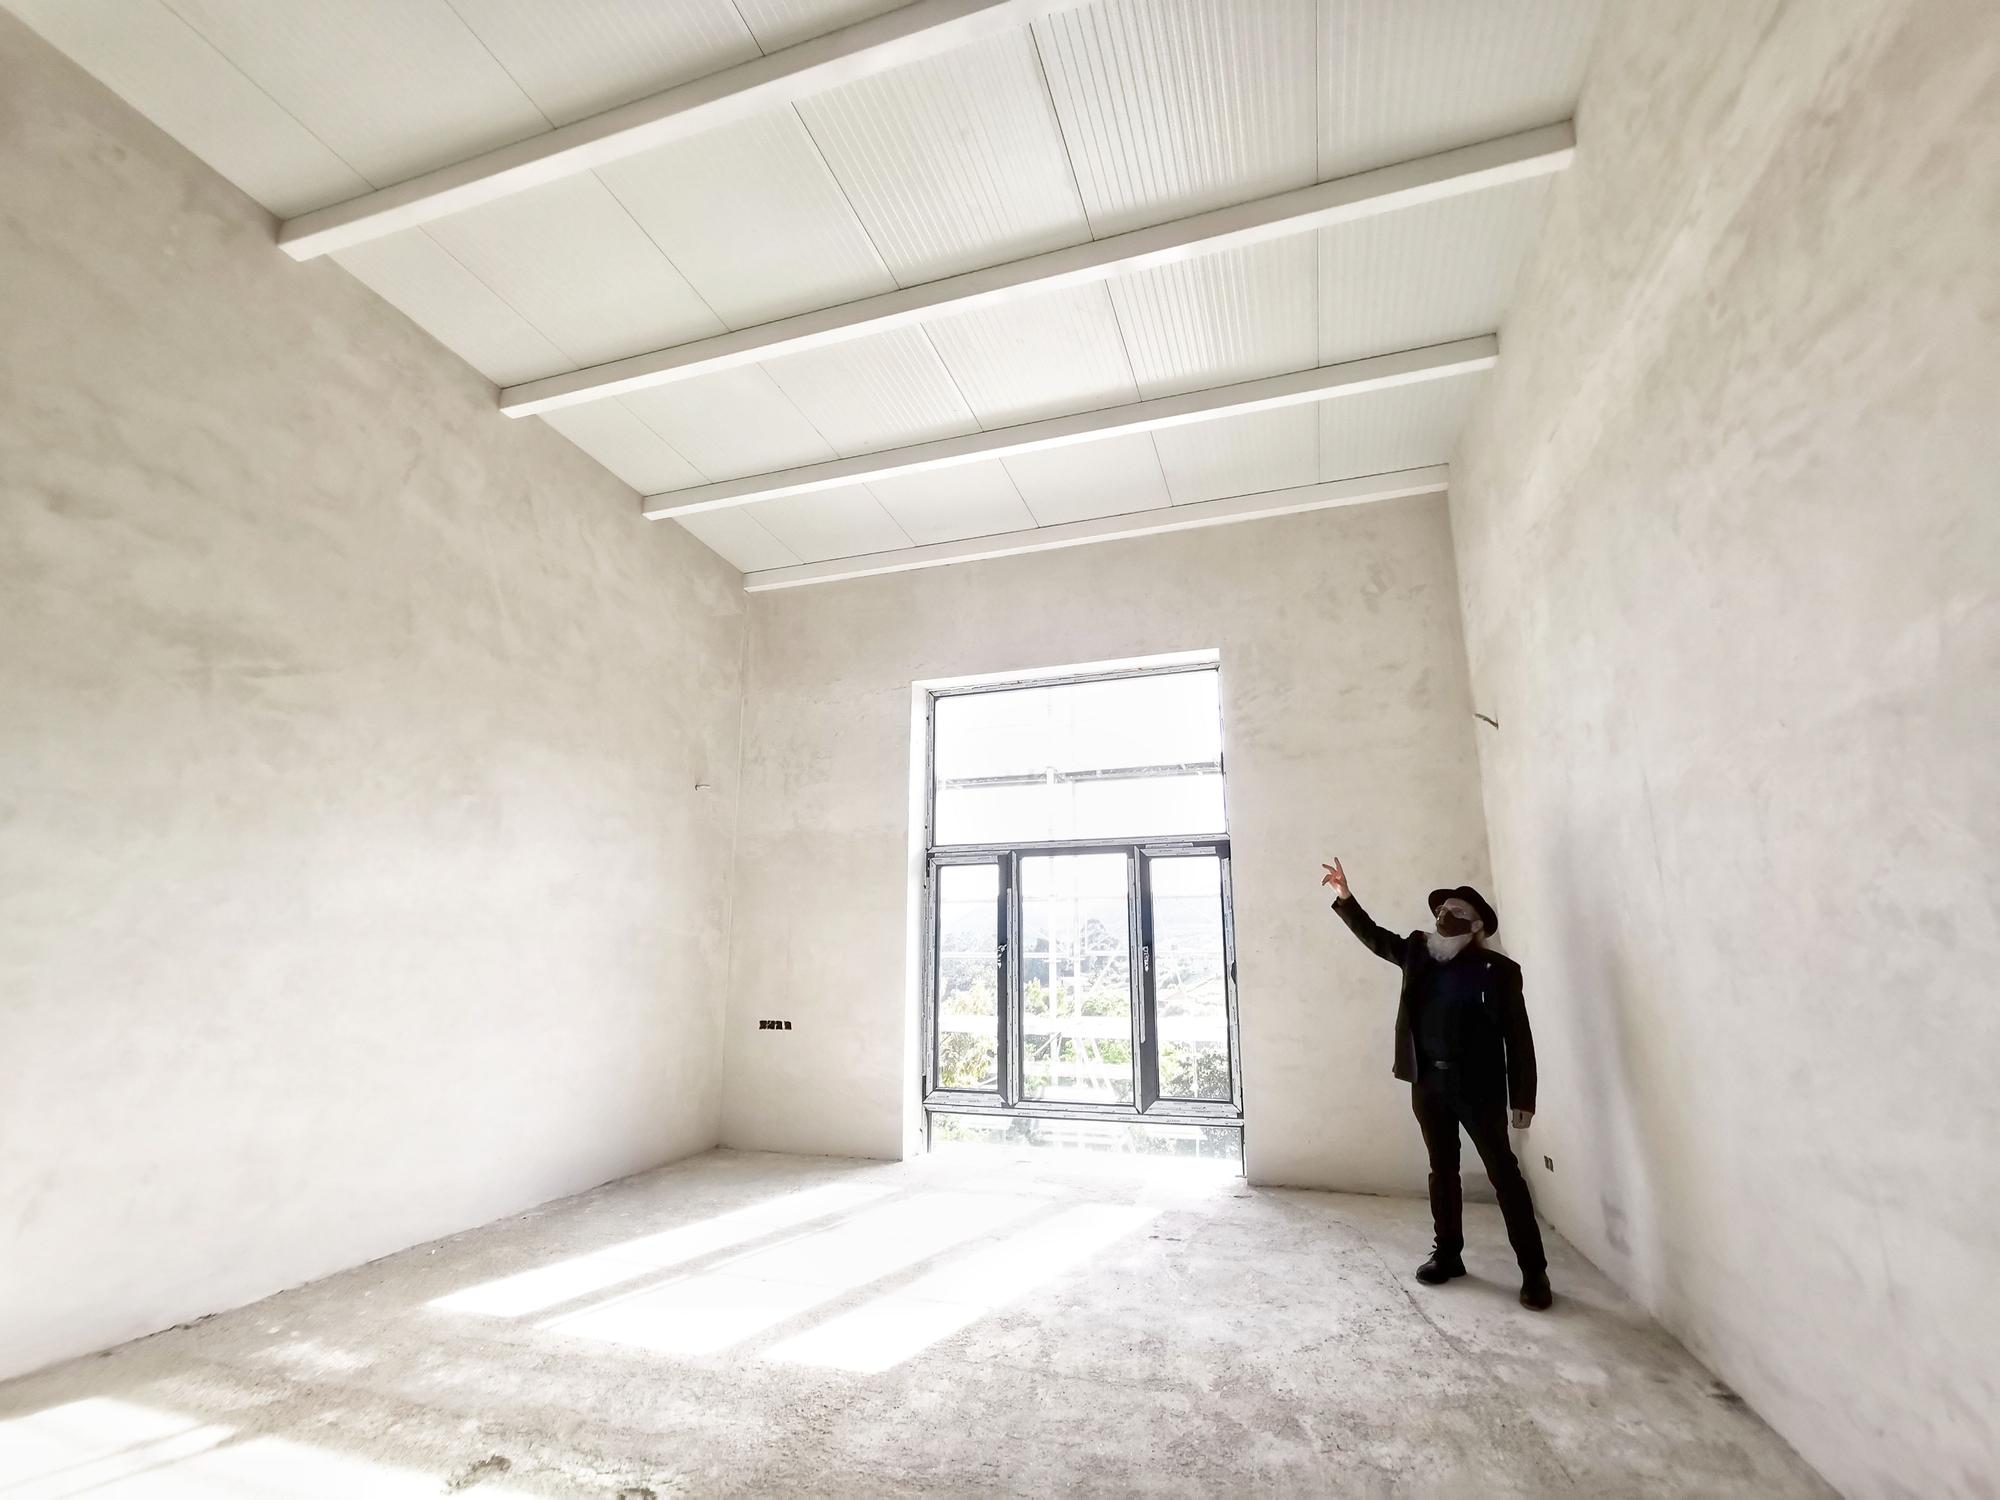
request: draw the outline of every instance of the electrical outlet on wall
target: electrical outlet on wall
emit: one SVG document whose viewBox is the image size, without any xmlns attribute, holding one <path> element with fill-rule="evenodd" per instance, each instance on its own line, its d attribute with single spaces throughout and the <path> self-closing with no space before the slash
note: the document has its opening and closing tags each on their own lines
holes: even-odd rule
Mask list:
<svg viewBox="0 0 2000 1500">
<path fill-rule="evenodd" d="M 1553 1173 L 1554 1169 L 1552 1157 L 1544 1154 L 1543 1158 L 1544 1168 Z"/>
</svg>

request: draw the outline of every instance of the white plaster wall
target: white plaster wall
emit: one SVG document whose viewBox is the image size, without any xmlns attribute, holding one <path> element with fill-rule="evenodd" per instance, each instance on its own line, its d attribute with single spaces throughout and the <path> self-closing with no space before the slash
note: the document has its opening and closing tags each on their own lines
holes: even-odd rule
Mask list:
<svg viewBox="0 0 2000 1500">
<path fill-rule="evenodd" d="M 1487 866 L 1445 503 L 1435 496 L 752 597 L 724 1139 L 734 1146 L 892 1157 L 907 1147 L 916 1064 L 915 1010 L 907 1005 L 912 682 L 1215 648 L 1221 655 L 1250 1175 L 1260 1181 L 1406 1192 L 1421 1190 L 1424 1162 L 1405 1087 L 1390 1079 L 1397 975 L 1359 947 L 1321 900 L 1319 861 L 1342 854 L 1360 894 L 1383 920 L 1416 925 L 1432 885 L 1486 878 Z M 793 1020 L 791 1032 L 758 1031 L 764 1017 Z"/>
<path fill-rule="evenodd" d="M 300 267 L 275 250 L 264 213 L 18 26 L 0 19 L 0 1377 L 196 1316 L 714 1143 L 742 634 L 738 576 L 677 528 L 640 522 L 634 495 L 540 424 L 501 419 L 489 386 L 327 261 Z"/>
<path fill-rule="evenodd" d="M 1632 1288 L 1836 1484 L 1854 1496 L 1990 1496 L 2000 1493 L 2000 1098 L 1993 1081 L 2000 1050 L 2000 821 L 1995 772 L 2000 693 L 2000 8 L 1980 3 L 1715 3 L 1612 9 L 1581 100 L 1577 165 L 1555 184 L 1550 221 L 1504 331 L 1501 366 L 1454 466 L 1454 514 L 1476 703 L 1502 726 L 1479 739 L 1500 901 L 1532 988 L 1545 1071 L 1559 1100 L 1530 1132 L 1541 1206 L 1573 1241 Z"/>
</svg>

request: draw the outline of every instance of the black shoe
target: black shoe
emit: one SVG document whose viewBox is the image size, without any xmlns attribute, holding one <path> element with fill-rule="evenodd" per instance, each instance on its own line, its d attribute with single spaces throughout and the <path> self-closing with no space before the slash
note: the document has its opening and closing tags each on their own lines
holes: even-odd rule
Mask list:
<svg viewBox="0 0 2000 1500">
<path fill-rule="evenodd" d="M 1434 1251 L 1430 1258 L 1415 1271 L 1416 1280 L 1428 1285 L 1441 1285 L 1449 1280 L 1467 1275 L 1461 1256 L 1447 1255 Z"/>
<path fill-rule="evenodd" d="M 1519 1298 L 1522 1305 L 1533 1310 L 1546 1310 L 1552 1306 L 1553 1297 L 1546 1271 L 1538 1271 L 1524 1276 Z"/>
</svg>

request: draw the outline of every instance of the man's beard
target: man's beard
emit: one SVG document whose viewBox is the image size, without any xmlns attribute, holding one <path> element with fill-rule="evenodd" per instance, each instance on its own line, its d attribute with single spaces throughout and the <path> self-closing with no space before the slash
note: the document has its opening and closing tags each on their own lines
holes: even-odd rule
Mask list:
<svg viewBox="0 0 2000 1500">
<path fill-rule="evenodd" d="M 1434 931 L 1425 935 L 1429 952 L 1434 961 L 1441 963 L 1449 962 L 1473 942 L 1475 934 L 1471 932 L 1448 936 Z"/>
</svg>

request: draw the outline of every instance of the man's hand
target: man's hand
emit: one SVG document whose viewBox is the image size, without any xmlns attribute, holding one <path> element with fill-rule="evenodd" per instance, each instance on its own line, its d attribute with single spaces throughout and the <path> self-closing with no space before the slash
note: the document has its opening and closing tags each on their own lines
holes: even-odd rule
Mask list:
<svg viewBox="0 0 2000 1500">
<path fill-rule="evenodd" d="M 1523 1130 L 1529 1128 L 1533 1118 L 1533 1111 L 1514 1108 L 1511 1112 L 1511 1124 L 1514 1129 Z"/>
<path fill-rule="evenodd" d="M 1337 900 L 1349 899 L 1351 894 L 1345 874 L 1338 859 L 1332 863 L 1321 866 L 1325 872 L 1321 885 L 1331 887 Z"/>
</svg>

